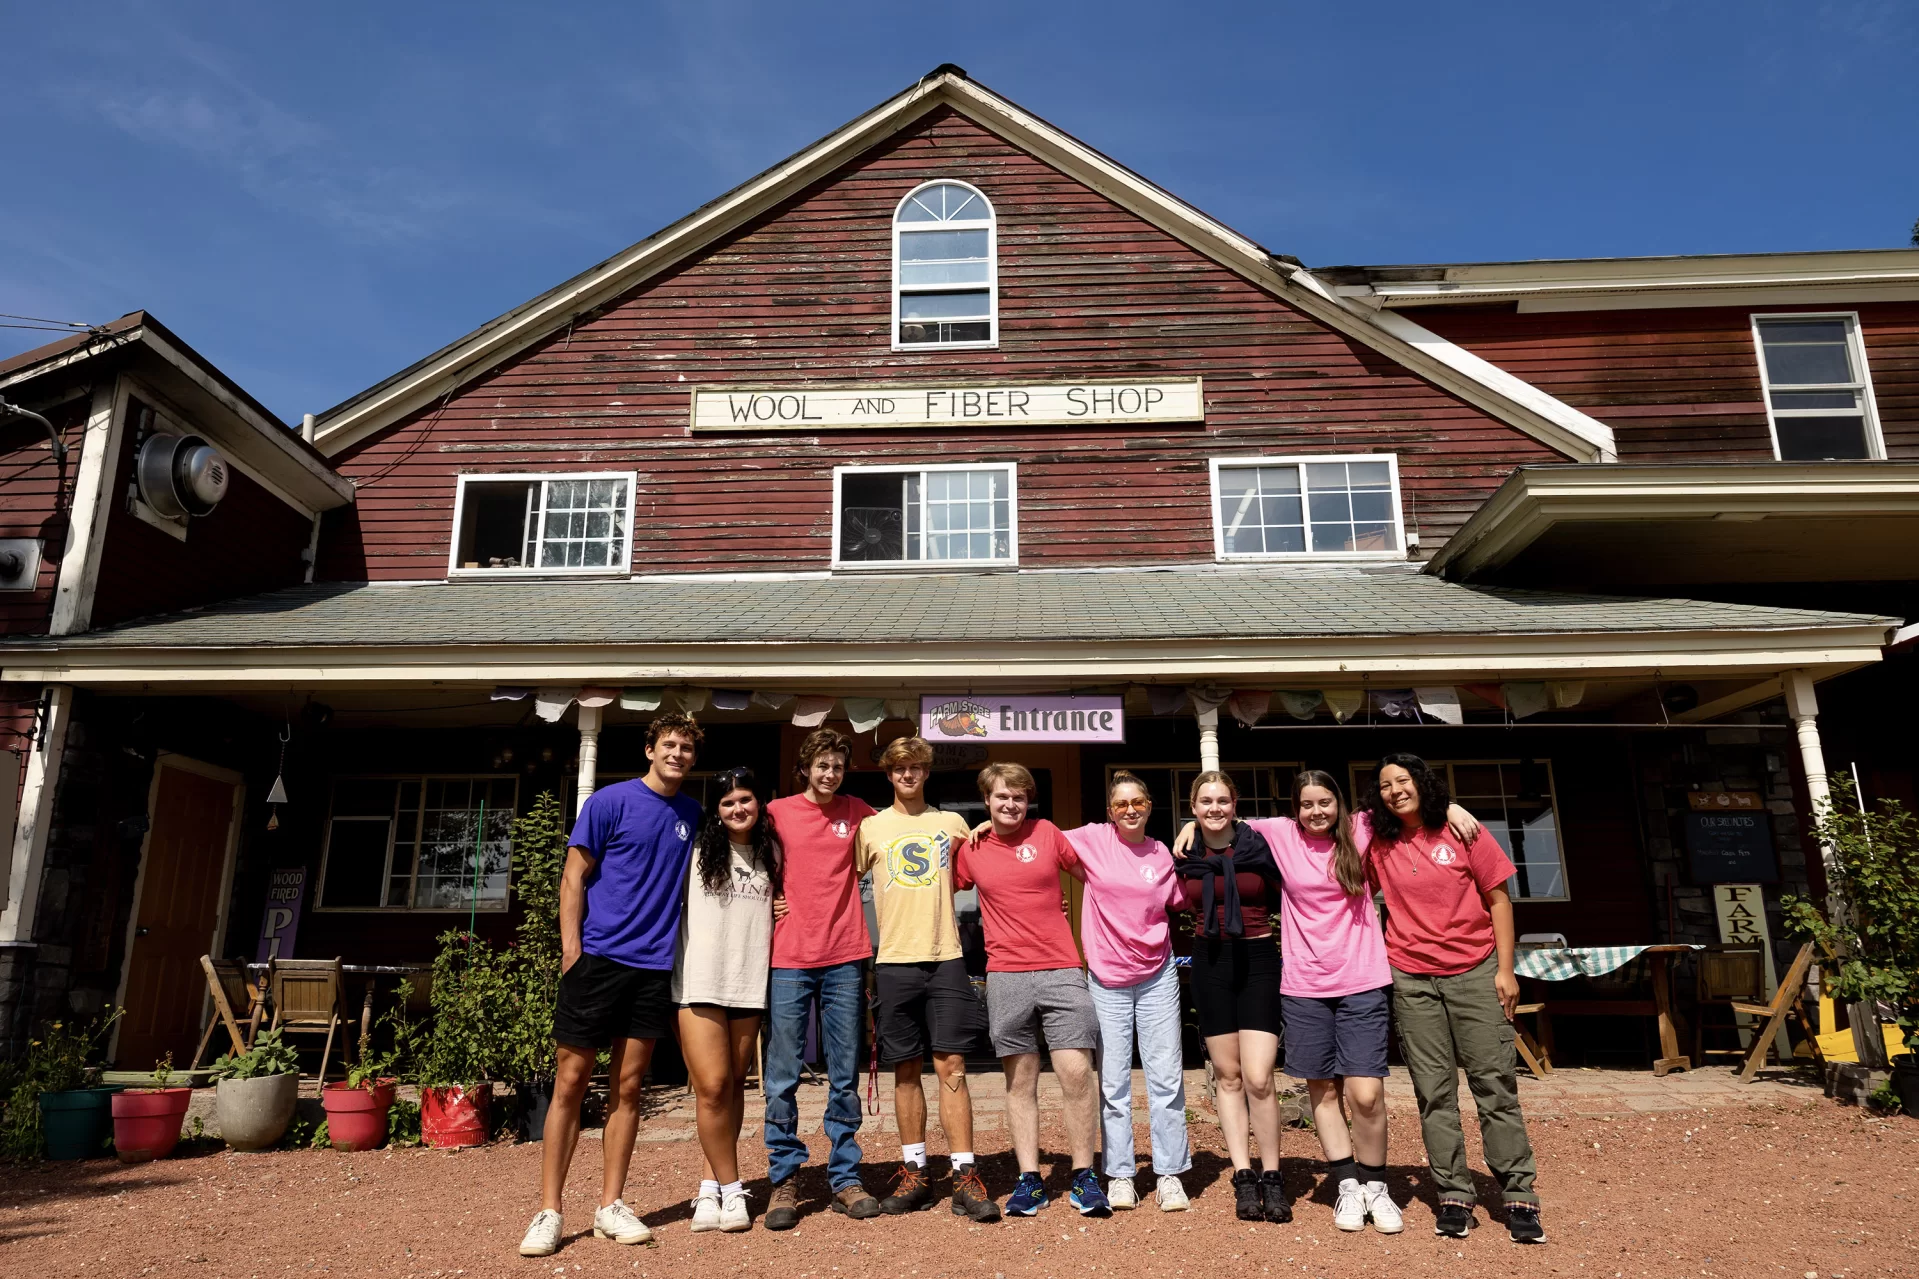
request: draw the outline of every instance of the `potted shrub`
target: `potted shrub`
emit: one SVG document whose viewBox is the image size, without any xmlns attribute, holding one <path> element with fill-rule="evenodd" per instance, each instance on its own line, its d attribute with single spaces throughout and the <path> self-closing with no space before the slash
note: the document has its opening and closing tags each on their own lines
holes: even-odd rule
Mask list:
<svg viewBox="0 0 1919 1279">
<path fill-rule="evenodd" d="M 461 931 L 443 933 L 432 971 L 431 1020 L 425 1031 L 414 1035 L 409 1046 L 420 1097 L 422 1138 L 429 1147 L 444 1148 L 476 1145 L 487 1141 L 491 1131 L 492 1083 L 505 1065 L 507 1037 L 517 1004 L 511 961 L 483 940 Z"/>
<path fill-rule="evenodd" d="M 521 1138 L 541 1140 L 554 1082 L 553 1017 L 561 971 L 561 952 L 558 920 L 560 883 L 564 867 L 569 830 L 558 800 L 551 791 L 542 793 L 526 814 L 515 821 L 512 833 L 513 888 L 520 910 L 515 943 L 508 956 L 515 1002 L 506 1032 L 506 1076 L 514 1086 Z"/>
<path fill-rule="evenodd" d="M 103 1155 L 110 1128 L 110 1099 L 118 1089 L 90 1086 L 97 1069 L 89 1061 L 99 1054 L 122 1010 L 110 1008 L 86 1024 L 62 1019 L 46 1023 L 28 1048 L 7 1092 L 5 1117 L 0 1122 L 0 1156 L 15 1162 L 35 1159 L 70 1160 Z"/>
<path fill-rule="evenodd" d="M 411 993 L 411 983 L 402 981 L 394 992 L 395 1004 L 378 1022 L 393 1026 L 394 1045 L 382 1054 L 372 1051 L 373 1029 L 364 1030 L 360 1043 L 358 1064 L 351 1068 L 345 1081 L 327 1085 L 320 1096 L 327 1115 L 328 1140 L 334 1148 L 350 1152 L 375 1149 L 386 1141 L 389 1134 L 389 1114 L 396 1098 L 397 1082 L 392 1071 L 411 1034 L 405 1015 L 405 1004 Z"/>
<path fill-rule="evenodd" d="M 111 1097 L 115 1151 L 121 1162 L 137 1163 L 163 1158 L 172 1153 L 180 1138 L 182 1122 L 191 1100 L 192 1087 L 172 1085 L 173 1074 L 171 1056 L 168 1052 L 156 1066 L 151 1087 L 124 1089 Z"/>
<path fill-rule="evenodd" d="M 1782 899 L 1788 933 L 1813 940 L 1823 957 L 1823 985 L 1839 1000 L 1875 1010 L 1878 1004 L 1891 1007 L 1907 1053 L 1893 1057 L 1893 1082 L 1908 1114 L 1918 1113 L 1919 1072 L 1914 1054 L 1919 1052 L 1919 822 L 1896 801 L 1877 801 L 1870 813 L 1861 810 L 1849 778 L 1834 778 L 1832 802 L 1815 827 L 1817 841 L 1833 851 L 1828 889 L 1842 906 L 1829 914 L 1807 899 L 1789 896 Z M 1877 1015 L 1855 1018 L 1854 1040 L 1880 1038 Z"/>
<path fill-rule="evenodd" d="M 294 1114 L 299 1092 L 298 1050 L 284 1041 L 278 1028 L 260 1031 L 252 1048 L 244 1053 L 230 1052 L 215 1062 L 211 1073 L 216 1085 L 216 1106 L 221 1135 L 230 1148 L 241 1151 L 257 1151 L 278 1143 Z"/>
</svg>

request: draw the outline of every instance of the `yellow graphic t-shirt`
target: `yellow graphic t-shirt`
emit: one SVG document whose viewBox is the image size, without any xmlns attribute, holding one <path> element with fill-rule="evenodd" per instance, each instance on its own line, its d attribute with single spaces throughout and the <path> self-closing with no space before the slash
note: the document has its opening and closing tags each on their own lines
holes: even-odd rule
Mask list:
<svg viewBox="0 0 1919 1279">
<path fill-rule="evenodd" d="M 914 963 L 937 962 L 962 957 L 953 908 L 952 871 L 954 844 L 967 838 L 968 828 L 958 815 L 930 808 L 917 816 L 908 816 L 890 806 L 861 822 L 857 837 L 856 866 L 859 874 L 872 870 L 874 899 L 879 929 L 878 963 Z"/>
</svg>

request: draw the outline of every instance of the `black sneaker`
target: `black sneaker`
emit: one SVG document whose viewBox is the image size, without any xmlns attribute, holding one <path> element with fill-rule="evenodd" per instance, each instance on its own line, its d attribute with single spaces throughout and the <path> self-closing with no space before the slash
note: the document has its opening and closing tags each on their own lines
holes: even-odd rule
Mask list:
<svg viewBox="0 0 1919 1279">
<path fill-rule="evenodd" d="M 1523 1203 L 1508 1204 L 1508 1226 L 1510 1240 L 1520 1244 L 1542 1244 L 1546 1241 L 1537 1206 Z"/>
<path fill-rule="evenodd" d="M 1287 1223 L 1293 1219 L 1292 1204 L 1285 1191 L 1282 1172 L 1276 1170 L 1267 1170 L 1260 1176 L 1259 1191 L 1264 1220 L 1273 1223 Z"/>
<path fill-rule="evenodd" d="M 891 1215 L 907 1214 L 927 1206 L 931 1201 L 930 1181 L 925 1169 L 910 1163 L 902 1162 L 891 1191 L 881 1202 L 881 1212 Z"/>
<path fill-rule="evenodd" d="M 1475 1224 L 1472 1206 L 1454 1202 L 1442 1202 L 1435 1220 L 1435 1234 L 1465 1239 Z"/>
<path fill-rule="evenodd" d="M 977 1223 L 989 1223 L 1000 1221 L 1000 1209 L 990 1196 L 974 1166 L 970 1164 L 954 1177 L 950 1200 L 951 1210 L 954 1215 L 964 1216 Z"/>
<path fill-rule="evenodd" d="M 1232 1174 L 1231 1183 L 1235 1198 L 1235 1211 L 1238 1219 L 1246 1221 L 1262 1221 L 1266 1219 L 1261 1201 L 1259 1177 L 1250 1169 L 1239 1169 Z"/>
</svg>

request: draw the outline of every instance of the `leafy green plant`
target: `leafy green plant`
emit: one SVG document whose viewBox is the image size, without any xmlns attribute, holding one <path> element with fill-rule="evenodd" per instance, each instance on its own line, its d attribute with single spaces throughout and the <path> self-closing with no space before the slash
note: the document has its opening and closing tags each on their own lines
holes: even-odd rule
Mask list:
<svg viewBox="0 0 1919 1279">
<path fill-rule="evenodd" d="M 159 1059 L 151 1076 L 151 1086 L 156 1089 L 164 1089 L 170 1087 L 173 1074 L 172 1063 L 172 1054 L 170 1049 Z"/>
<path fill-rule="evenodd" d="M 1812 940 L 1823 956 L 1823 984 L 1837 999 L 1847 1002 L 1879 1001 L 1893 1007 L 1908 1052 L 1919 1051 L 1919 820 L 1894 801 L 1878 801 L 1870 813 L 1861 809 L 1849 777 L 1834 778 L 1831 805 L 1815 825 L 1815 839 L 1832 850 L 1833 871 L 1829 874 L 1829 890 L 1845 903 L 1842 910 L 1828 912 L 1807 898 L 1790 895 L 1781 898 L 1787 933 Z"/>
<path fill-rule="evenodd" d="M 362 1034 L 359 1046 L 359 1061 L 348 1070 L 346 1081 L 349 1088 L 364 1088 L 371 1092 L 382 1080 L 396 1077 L 402 1071 L 402 1063 L 418 1034 L 407 1015 L 406 1009 L 412 994 L 412 983 L 404 979 L 395 986 L 392 1004 Z M 388 1048 L 374 1050 L 375 1033 L 383 1028 L 388 1031 Z"/>
<path fill-rule="evenodd" d="M 211 1069 L 211 1076 L 215 1081 L 228 1079 L 243 1080 L 299 1072 L 298 1049 L 283 1040 L 282 1033 L 277 1027 L 259 1032 L 251 1049 L 243 1053 L 230 1051 L 215 1062 Z"/>
<path fill-rule="evenodd" d="M 107 1038 L 124 1010 L 109 1006 L 87 1023 L 62 1018 L 44 1023 L 40 1035 L 30 1041 L 24 1058 L 9 1070 L 12 1086 L 8 1091 L 4 1116 L 0 1118 L 0 1159 L 17 1162 L 39 1159 L 44 1149 L 39 1093 L 68 1091 L 86 1086 L 91 1079 L 94 1059 L 103 1054 Z"/>
<path fill-rule="evenodd" d="M 507 1062 L 509 1035 L 518 1011 L 519 982 L 508 954 L 465 932 L 450 929 L 439 938 L 441 948 L 434 960 L 430 1001 L 432 1017 L 424 1028 L 413 1032 L 405 1049 L 415 1082 L 424 1087 L 475 1087 L 501 1075 Z"/>
<path fill-rule="evenodd" d="M 419 1103 L 397 1100 L 388 1113 L 388 1145 L 418 1145 L 421 1140 Z"/>
<path fill-rule="evenodd" d="M 566 858 L 569 832 L 562 806 L 550 790 L 541 794 L 526 814 L 515 820 L 512 831 L 512 861 L 515 892 L 521 912 L 507 968 L 517 1005 L 505 1028 L 505 1074 L 520 1083 L 550 1080 L 554 1075 L 553 1016 L 561 973 L 561 946 L 558 923 L 560 888 Z"/>
<path fill-rule="evenodd" d="M 309 1142 L 310 1148 L 315 1149 L 326 1149 L 331 1148 L 331 1144 L 327 1120 L 323 1119 L 315 1126 Z"/>
<path fill-rule="evenodd" d="M 1889 1115 L 1898 1113 L 1903 1105 L 1901 1099 L 1889 1080 L 1881 1083 L 1879 1087 L 1869 1094 L 1866 1100 L 1868 1108 L 1879 1114 Z"/>
</svg>

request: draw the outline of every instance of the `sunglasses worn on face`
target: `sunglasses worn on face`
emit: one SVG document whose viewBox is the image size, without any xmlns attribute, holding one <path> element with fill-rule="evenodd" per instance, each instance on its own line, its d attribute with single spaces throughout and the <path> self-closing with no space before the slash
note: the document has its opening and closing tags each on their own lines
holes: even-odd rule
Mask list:
<svg viewBox="0 0 1919 1279">
<path fill-rule="evenodd" d="M 1150 810 L 1152 801 L 1144 799 L 1114 800 L 1109 806 L 1112 811 L 1120 812 L 1140 810 Z"/>
</svg>

